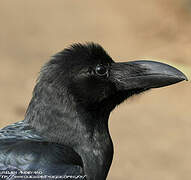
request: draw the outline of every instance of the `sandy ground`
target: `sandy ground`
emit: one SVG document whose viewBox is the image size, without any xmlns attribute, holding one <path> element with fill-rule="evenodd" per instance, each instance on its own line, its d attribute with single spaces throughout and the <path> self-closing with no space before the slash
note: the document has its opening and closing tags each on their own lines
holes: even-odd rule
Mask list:
<svg viewBox="0 0 191 180">
<path fill-rule="evenodd" d="M 80 42 L 93 41 L 101 44 L 116 61 L 126 61 L 134 59 L 152 59 L 179 64 L 179 67 L 186 71 L 188 75 L 191 74 L 191 0 L 147 0 L 121 1 L 113 0 L 107 1 L 45 0 L 0 0 L 0 127 L 23 119 L 26 108 L 30 100 L 33 87 L 41 65 L 48 60 L 50 56 L 74 42 Z M 191 82 L 183 82 L 176 85 L 153 90 L 137 97 L 133 97 L 120 106 L 111 114 L 110 121 L 110 128 L 115 148 L 115 153 L 113 163 L 107 180 L 191 180 L 191 113 L 190 109 L 191 103 Z"/>
</svg>

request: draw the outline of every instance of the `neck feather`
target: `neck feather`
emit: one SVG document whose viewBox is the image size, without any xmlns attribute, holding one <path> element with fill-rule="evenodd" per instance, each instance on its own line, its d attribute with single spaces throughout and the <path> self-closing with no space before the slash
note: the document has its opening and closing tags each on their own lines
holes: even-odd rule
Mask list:
<svg viewBox="0 0 191 180">
<path fill-rule="evenodd" d="M 64 95 L 65 99 L 62 99 L 63 95 L 57 94 L 47 87 L 42 90 L 38 88 L 38 92 L 34 90 L 33 96 L 26 113 L 25 121 L 29 124 L 40 133 L 43 137 L 49 141 L 66 145 L 72 147 L 81 157 L 83 162 L 85 175 L 86 175 L 88 180 L 98 179 L 102 180 L 106 179 L 112 160 L 113 156 L 113 146 L 111 138 L 109 133 L 108 126 L 108 121 L 109 113 L 101 113 L 105 111 L 97 113 L 93 110 L 88 110 L 76 105 L 72 97 L 66 93 Z M 54 92 L 54 96 L 50 95 Z"/>
</svg>

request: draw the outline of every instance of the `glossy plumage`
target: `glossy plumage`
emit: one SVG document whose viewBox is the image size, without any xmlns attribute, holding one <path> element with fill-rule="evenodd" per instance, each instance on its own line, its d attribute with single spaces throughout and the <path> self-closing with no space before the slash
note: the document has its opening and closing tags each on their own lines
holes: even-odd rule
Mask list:
<svg viewBox="0 0 191 180">
<path fill-rule="evenodd" d="M 152 88 L 156 88 L 165 86 L 186 80 L 185 75 L 178 70 L 165 64 L 151 61 L 138 61 L 123 63 L 115 63 L 100 45 L 91 43 L 86 44 L 75 44 L 53 56 L 43 67 L 34 89 L 32 98 L 28 107 L 24 120 L 8 126 L 0 130 L 0 173 L 1 171 L 0 176 L 6 175 L 6 171 L 16 171 L 17 175 L 24 171 L 32 173 L 31 175 L 37 175 L 34 173 L 38 171 L 45 176 L 62 176 L 65 180 L 67 175 L 72 179 L 105 180 L 112 162 L 113 154 L 113 144 L 110 135 L 108 125 L 108 121 L 110 113 L 116 106 L 132 95 L 137 94 Z M 8 177 L 5 179 L 26 179 L 24 178 L 15 178 L 16 174 L 14 177 Z"/>
</svg>

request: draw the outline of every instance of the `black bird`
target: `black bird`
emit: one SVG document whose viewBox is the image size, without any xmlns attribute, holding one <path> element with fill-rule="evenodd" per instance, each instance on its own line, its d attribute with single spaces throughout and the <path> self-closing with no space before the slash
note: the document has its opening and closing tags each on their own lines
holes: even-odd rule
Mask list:
<svg viewBox="0 0 191 180">
<path fill-rule="evenodd" d="M 8 126 L 0 130 L 0 176 L 5 176 L 14 171 L 8 178 L 26 179 L 20 175 L 40 175 L 46 177 L 45 179 L 55 176 L 61 176 L 65 179 L 105 180 L 112 162 L 113 154 L 113 146 L 108 127 L 108 121 L 110 113 L 115 107 L 131 96 L 153 88 L 157 88 L 173 84 L 187 79 L 183 73 L 169 65 L 158 62 L 150 61 L 136 61 L 120 63 L 116 63 L 112 59 L 100 45 L 91 43 L 85 44 L 75 44 L 53 56 L 42 68 L 40 74 L 33 92 L 33 96 L 27 110 L 24 120 Z"/>
</svg>

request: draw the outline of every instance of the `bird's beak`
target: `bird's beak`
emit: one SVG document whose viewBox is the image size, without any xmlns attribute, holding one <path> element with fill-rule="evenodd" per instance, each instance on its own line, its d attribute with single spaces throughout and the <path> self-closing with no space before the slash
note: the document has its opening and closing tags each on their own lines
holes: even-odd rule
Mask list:
<svg viewBox="0 0 191 180">
<path fill-rule="evenodd" d="M 187 78 L 182 72 L 175 68 L 169 65 L 163 63 L 152 61 L 144 60 L 140 60 L 138 61 L 134 61 L 123 63 L 113 63 L 111 66 L 110 76 L 111 80 L 115 83 L 118 90 L 144 89 L 157 88 L 166 86 L 180 82 L 184 80 L 188 80 Z"/>
</svg>

